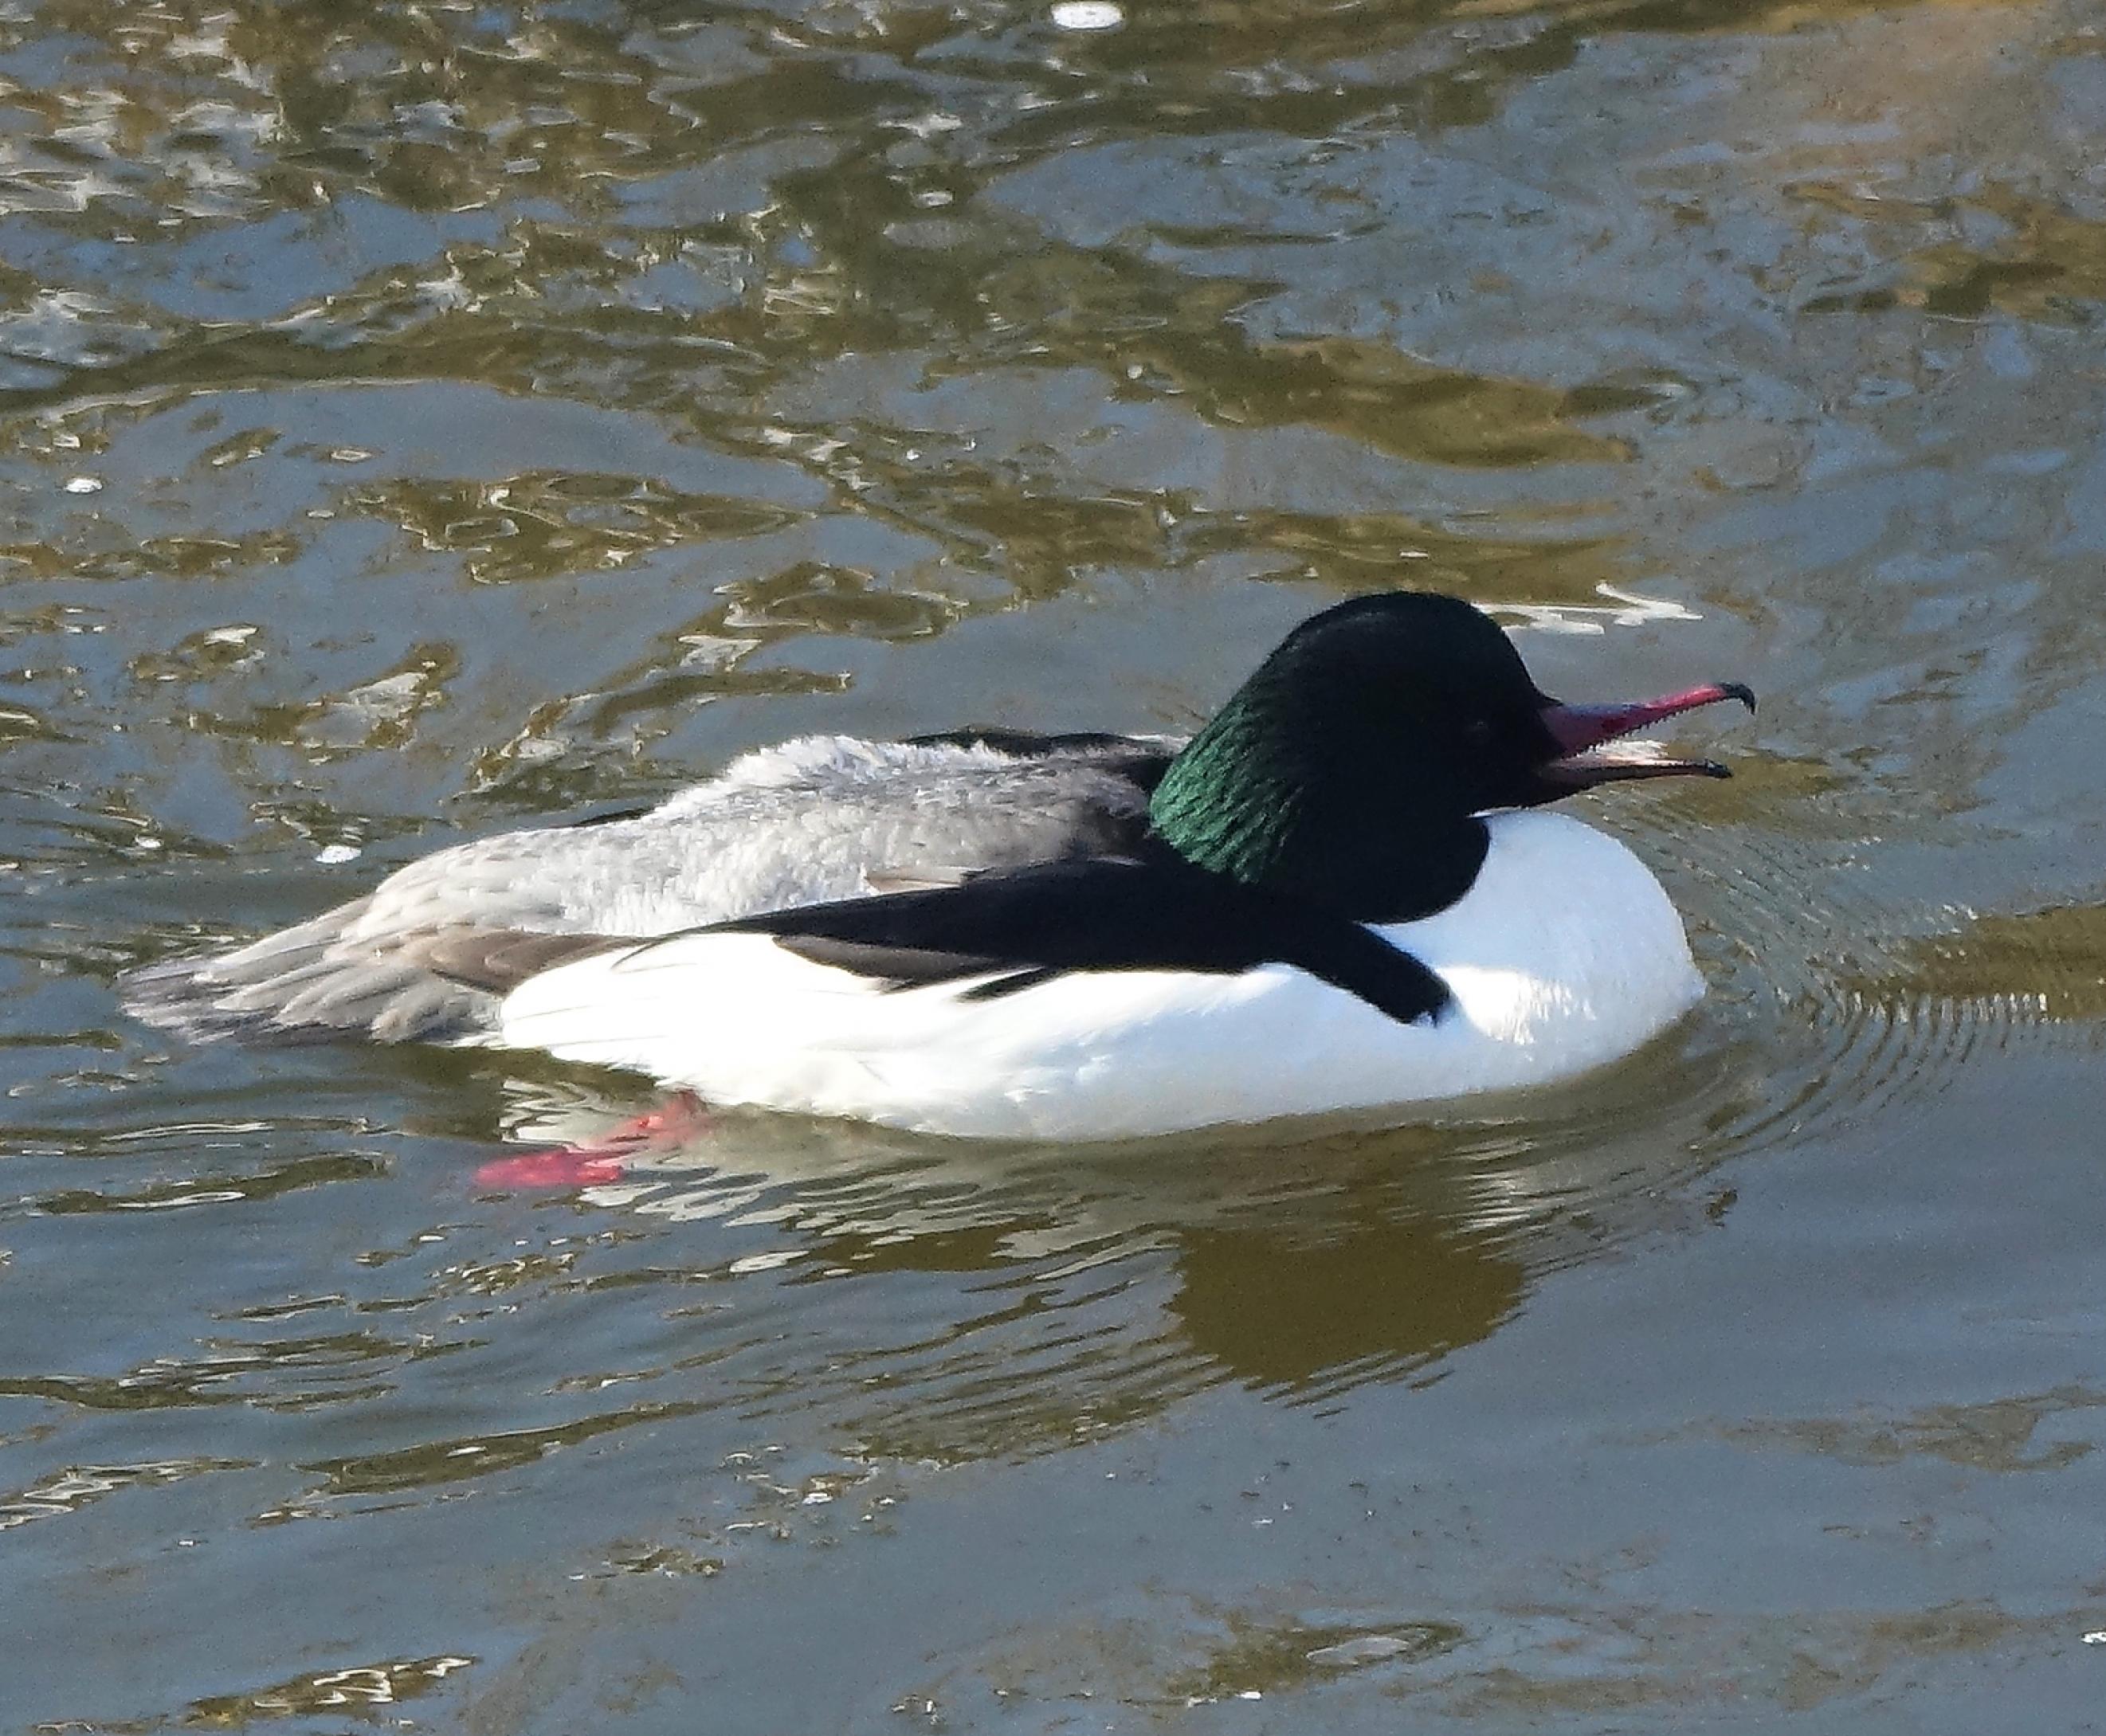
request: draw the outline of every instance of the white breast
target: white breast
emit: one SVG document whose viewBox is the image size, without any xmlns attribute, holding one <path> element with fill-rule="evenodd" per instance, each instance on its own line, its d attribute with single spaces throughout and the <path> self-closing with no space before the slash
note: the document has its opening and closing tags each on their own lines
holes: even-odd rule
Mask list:
<svg viewBox="0 0 2106 1736">
<path fill-rule="evenodd" d="M 1109 1139 L 1286 1116 L 1417 1104 L 1565 1080 L 1627 1054 L 1684 1013 L 1702 992 L 1678 917 L 1653 876 L 1624 846 L 1566 816 L 1534 812 L 1493 816 L 1491 852 L 1468 896 L 1436 916 L 1384 930 L 1446 980 L 1457 1004 L 1437 1024 L 1405 1026 L 1296 969 L 1278 964 L 1230 977 L 1163 972 L 1077 973 L 990 1001 L 962 1001 L 955 984 L 889 992 L 866 979 L 795 957 L 761 935 L 697 934 L 583 960 L 530 979 L 501 1008 L 501 1041 L 577 1061 L 631 1068 L 696 1090 L 709 1100 L 862 1119 L 932 1134 L 993 1138 Z"/>
</svg>

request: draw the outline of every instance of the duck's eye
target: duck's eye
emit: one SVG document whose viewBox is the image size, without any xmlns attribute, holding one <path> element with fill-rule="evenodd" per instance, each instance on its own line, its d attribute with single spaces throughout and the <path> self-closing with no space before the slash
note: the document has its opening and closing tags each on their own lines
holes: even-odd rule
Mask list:
<svg viewBox="0 0 2106 1736">
<path fill-rule="evenodd" d="M 1487 747 L 1491 744 L 1494 735 L 1493 725 L 1487 718 L 1477 718 L 1470 720 L 1465 724 L 1463 732 L 1466 741 L 1474 748 Z"/>
</svg>

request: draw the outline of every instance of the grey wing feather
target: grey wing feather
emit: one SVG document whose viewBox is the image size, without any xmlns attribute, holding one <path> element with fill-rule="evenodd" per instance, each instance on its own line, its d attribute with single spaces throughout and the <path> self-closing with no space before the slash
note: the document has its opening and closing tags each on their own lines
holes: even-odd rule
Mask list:
<svg viewBox="0 0 2106 1736">
<path fill-rule="evenodd" d="M 1030 737 L 962 732 L 959 737 L 901 745 L 813 736 L 751 754 L 647 813 L 582 827 L 535 829 L 465 843 L 402 867 L 370 893 L 306 922 L 227 951 L 156 963 L 128 973 L 121 987 L 128 1009 L 147 1022 L 196 1040 L 227 1036 L 473 1042 L 492 1031 L 498 995 L 535 971 L 621 938 L 639 938 L 907 884 L 943 884 L 986 869 L 1129 850 L 1146 828 L 1148 795 L 1176 743 L 1105 736 Z"/>
<path fill-rule="evenodd" d="M 404 948 L 405 954 L 423 969 L 456 985 L 502 995 L 532 976 L 575 960 L 616 949 L 632 949 L 640 943 L 634 937 L 585 933 L 553 934 L 464 927 L 441 931 Z"/>
</svg>

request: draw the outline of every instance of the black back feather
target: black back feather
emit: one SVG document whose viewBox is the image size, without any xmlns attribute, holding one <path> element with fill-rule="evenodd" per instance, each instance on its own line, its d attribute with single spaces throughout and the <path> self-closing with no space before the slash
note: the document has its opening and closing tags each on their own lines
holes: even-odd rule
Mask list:
<svg viewBox="0 0 2106 1736">
<path fill-rule="evenodd" d="M 957 887 L 898 893 L 777 911 L 718 925 L 706 932 L 764 933 L 797 955 L 901 987 L 989 978 L 967 992 L 978 1000 L 1011 993 L 1067 972 L 1167 970 L 1231 975 L 1271 962 L 1297 967 L 1404 1022 L 1436 1016 L 1450 1002 L 1448 989 L 1423 963 L 1360 923 L 1315 905 L 1203 870 L 1163 849 L 1141 860 L 1102 857 L 1063 861 L 980 874 Z"/>
</svg>

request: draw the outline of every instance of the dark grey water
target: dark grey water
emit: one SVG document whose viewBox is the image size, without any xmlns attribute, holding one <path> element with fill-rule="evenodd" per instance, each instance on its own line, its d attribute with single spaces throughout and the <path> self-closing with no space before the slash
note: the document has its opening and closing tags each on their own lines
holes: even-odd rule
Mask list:
<svg viewBox="0 0 2106 1736">
<path fill-rule="evenodd" d="M 0 6 L 0 1729 L 721 1732 L 2081 1731 L 2106 1722 L 2106 16 L 2094 5 L 1128 3 L 1119 28 L 1074 30 L 1049 5 L 145 3 Z M 1502 610 L 1550 690 L 1585 698 L 1732 673 L 1765 696 L 1726 785 L 1614 792 L 1588 808 L 1653 861 L 1687 915 L 1713 991 L 1685 1029 L 1605 1078 L 1415 1130 L 1199 1138 L 1136 1152 L 993 1152 L 756 1117 L 582 1194 L 479 1188 L 480 1163 L 644 1106 L 640 1091 L 483 1056 L 176 1049 L 123 1018 L 110 984 L 127 962 L 307 915 L 450 839 L 661 794 L 745 747 L 809 729 L 1183 726 L 1293 619 L 1345 593 L 1435 584 Z"/>
</svg>

